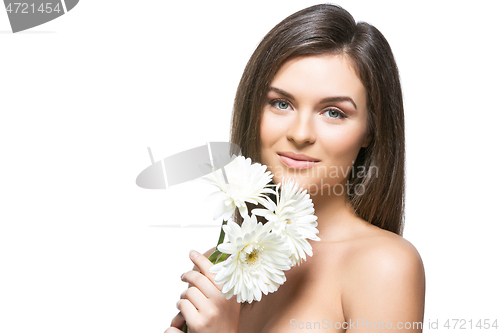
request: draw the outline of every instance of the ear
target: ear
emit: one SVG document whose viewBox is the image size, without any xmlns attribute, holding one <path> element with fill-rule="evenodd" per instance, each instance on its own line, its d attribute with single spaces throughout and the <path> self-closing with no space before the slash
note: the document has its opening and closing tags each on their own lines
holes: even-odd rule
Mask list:
<svg viewBox="0 0 500 333">
<path fill-rule="evenodd" d="M 362 144 L 362 147 L 365 148 L 369 146 L 372 140 L 373 136 L 371 134 L 367 134 Z"/>
</svg>

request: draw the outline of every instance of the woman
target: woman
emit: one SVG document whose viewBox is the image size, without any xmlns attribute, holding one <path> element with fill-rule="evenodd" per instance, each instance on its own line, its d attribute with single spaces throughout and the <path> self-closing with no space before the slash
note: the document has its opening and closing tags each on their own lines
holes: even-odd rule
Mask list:
<svg viewBox="0 0 500 333">
<path fill-rule="evenodd" d="M 276 292 L 266 296 L 259 302 L 241 306 L 233 299 L 227 300 L 219 295 L 221 286 L 213 283 L 214 275 L 208 271 L 212 264 L 203 256 L 191 251 L 190 257 L 201 273 L 195 270 L 183 274 L 182 279 L 192 286 L 182 294 L 177 306 L 180 311 L 166 332 L 179 332 L 186 320 L 191 332 L 284 332 L 300 330 L 351 332 L 380 331 L 397 329 L 407 332 L 421 332 L 424 307 L 425 280 L 422 262 L 415 248 L 401 237 L 404 206 L 404 122 L 402 96 L 397 67 L 388 43 L 378 30 L 366 23 L 356 23 L 348 12 L 334 5 L 316 5 L 298 12 L 285 19 L 266 35 L 247 64 L 236 95 L 233 118 L 232 141 L 241 147 L 243 155 L 268 166 L 275 176 L 275 184 L 290 176 L 309 192 L 314 204 L 321 241 L 312 243 L 314 255 L 286 272 L 287 281 Z"/>
</svg>

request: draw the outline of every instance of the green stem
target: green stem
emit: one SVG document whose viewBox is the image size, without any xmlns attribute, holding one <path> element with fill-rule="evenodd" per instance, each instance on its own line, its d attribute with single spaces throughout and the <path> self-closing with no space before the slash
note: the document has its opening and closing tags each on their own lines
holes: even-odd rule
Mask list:
<svg viewBox="0 0 500 333">
<path fill-rule="evenodd" d="M 216 264 L 223 261 L 227 258 L 228 254 L 227 253 L 223 253 L 215 263 Z"/>
<path fill-rule="evenodd" d="M 225 236 L 225 231 L 224 233 L 223 226 L 226 225 L 227 225 L 227 221 L 223 220 L 225 221 L 222 222 L 221 229 L 218 241 L 217 246 L 221 244 L 224 240 Z"/>
<path fill-rule="evenodd" d="M 224 240 L 225 236 L 225 233 L 223 229 L 223 226 L 227 224 L 227 221 L 224 220 L 222 223 L 219 237 L 217 245 L 214 251 L 208 258 L 213 264 L 215 264 L 221 261 L 220 258 L 218 257 L 222 254 L 217 248 Z M 224 255 L 224 258 L 228 257 L 226 253 L 225 257 L 224 254 L 220 257 L 222 258 Z M 217 260 L 218 258 L 220 259 L 218 260 Z"/>
</svg>

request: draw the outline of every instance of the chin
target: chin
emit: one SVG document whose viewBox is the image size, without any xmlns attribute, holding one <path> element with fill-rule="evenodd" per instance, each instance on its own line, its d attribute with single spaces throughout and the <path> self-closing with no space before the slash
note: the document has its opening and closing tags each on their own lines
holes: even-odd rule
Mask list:
<svg viewBox="0 0 500 333">
<path fill-rule="evenodd" d="M 283 182 L 283 180 L 287 179 L 291 179 L 298 184 L 300 188 L 308 190 L 308 193 L 311 187 L 316 187 L 320 186 L 320 180 L 316 179 L 312 179 L 298 174 L 284 174 L 280 175 L 275 175 L 273 179 L 276 185 L 277 184 Z"/>
</svg>

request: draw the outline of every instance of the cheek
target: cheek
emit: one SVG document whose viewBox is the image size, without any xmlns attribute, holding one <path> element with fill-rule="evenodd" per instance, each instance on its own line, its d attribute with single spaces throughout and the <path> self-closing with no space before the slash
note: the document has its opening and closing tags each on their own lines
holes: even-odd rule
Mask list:
<svg viewBox="0 0 500 333">
<path fill-rule="evenodd" d="M 276 116 L 270 112 L 267 112 L 264 110 L 261 121 L 260 129 L 260 133 L 261 143 L 263 149 L 271 147 L 275 143 L 282 137 L 285 130 L 283 122 L 276 118 Z"/>
<path fill-rule="evenodd" d="M 274 151 L 277 145 L 283 147 L 283 140 L 286 141 L 287 123 L 283 117 L 278 116 L 272 112 L 264 110 L 261 121 L 260 128 L 261 149 L 260 162 L 263 164 L 268 166 L 268 170 L 276 174 L 278 168 L 275 166 L 280 163 L 278 162 Z"/>
<path fill-rule="evenodd" d="M 271 133 L 270 130 L 270 123 L 268 118 L 264 112 L 261 119 L 260 128 L 260 135 L 261 143 L 262 147 L 266 147 L 270 139 L 269 134 Z"/>
<path fill-rule="evenodd" d="M 333 161 L 345 166 L 351 165 L 357 156 L 364 140 L 364 128 L 360 126 L 355 126 L 351 127 L 347 127 L 334 131 L 324 131 L 323 135 L 319 136 L 322 140 L 322 145 L 325 149 Z"/>
</svg>

